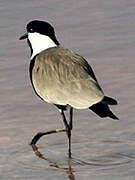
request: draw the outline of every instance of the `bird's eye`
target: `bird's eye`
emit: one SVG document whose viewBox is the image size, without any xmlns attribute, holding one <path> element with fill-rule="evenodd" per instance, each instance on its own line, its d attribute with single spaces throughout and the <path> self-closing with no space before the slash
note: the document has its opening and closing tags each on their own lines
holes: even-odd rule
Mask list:
<svg viewBox="0 0 135 180">
<path fill-rule="evenodd" d="M 34 30 L 35 29 L 31 28 L 30 27 L 29 32 L 34 32 Z"/>
</svg>

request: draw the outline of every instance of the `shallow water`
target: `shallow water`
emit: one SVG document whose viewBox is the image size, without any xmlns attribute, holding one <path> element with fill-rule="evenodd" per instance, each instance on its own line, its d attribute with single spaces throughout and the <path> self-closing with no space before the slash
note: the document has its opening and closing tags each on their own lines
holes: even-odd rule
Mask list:
<svg viewBox="0 0 135 180">
<path fill-rule="evenodd" d="M 100 180 L 135 180 L 135 122 L 134 118 L 135 98 L 135 82 L 134 84 L 135 70 L 134 60 L 135 54 L 135 1 L 131 0 L 95 1 L 88 0 L 84 1 L 78 0 L 73 1 L 69 0 L 65 2 L 61 0 L 49 1 L 34 1 L 0 0 L 0 17 L 1 21 L 0 28 L 0 36 L 1 40 L 0 47 L 0 135 L 0 179 L 5 180 L 23 179 L 36 180 L 48 179 L 61 180 L 65 179 L 76 180 Z M 73 157 L 69 163 L 67 156 L 67 138 L 65 132 L 44 137 L 38 142 L 38 150 L 42 155 L 40 158 L 33 152 L 31 147 L 28 145 L 33 135 L 39 131 L 46 131 L 62 127 L 63 125 L 60 115 L 56 108 L 51 105 L 44 103 L 36 97 L 31 87 L 28 74 L 29 58 L 29 50 L 26 43 L 18 40 L 20 35 L 24 34 L 26 23 L 33 19 L 41 19 L 49 21 L 55 26 L 57 37 L 63 46 L 73 50 L 85 57 L 92 66 L 100 83 L 106 94 L 117 98 L 119 105 L 111 108 L 120 119 L 119 121 L 114 121 L 110 119 L 101 119 L 88 110 L 74 111 L 74 128 L 72 136 L 72 155 Z"/>
</svg>

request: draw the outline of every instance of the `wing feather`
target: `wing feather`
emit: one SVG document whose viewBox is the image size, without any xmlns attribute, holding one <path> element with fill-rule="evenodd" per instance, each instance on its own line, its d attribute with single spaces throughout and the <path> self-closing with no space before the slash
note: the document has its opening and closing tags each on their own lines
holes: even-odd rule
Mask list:
<svg viewBox="0 0 135 180">
<path fill-rule="evenodd" d="M 86 108 L 91 106 L 91 105 L 95 104 L 103 99 L 103 92 L 99 85 L 92 69 L 85 59 L 82 57 L 67 49 L 65 49 L 60 47 L 56 47 L 54 48 L 50 48 L 46 50 L 41 53 L 36 57 L 34 69 L 33 71 L 34 83 L 33 83 L 38 94 L 46 101 L 55 104 L 66 105 L 68 104 L 75 108 L 80 109 Z"/>
</svg>

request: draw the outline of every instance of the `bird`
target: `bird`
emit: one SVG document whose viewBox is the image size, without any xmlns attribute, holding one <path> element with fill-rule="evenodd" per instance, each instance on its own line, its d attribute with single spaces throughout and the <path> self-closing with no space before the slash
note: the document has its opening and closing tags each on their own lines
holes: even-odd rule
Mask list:
<svg viewBox="0 0 135 180">
<path fill-rule="evenodd" d="M 57 39 L 54 28 L 51 24 L 45 21 L 37 20 L 32 20 L 27 24 L 26 29 L 26 33 L 19 38 L 21 40 L 27 39 L 27 41 L 31 51 L 30 60 L 29 73 L 32 86 L 36 94 L 40 99 L 57 107 L 62 117 L 64 124 L 64 128 L 53 130 L 46 132 L 38 132 L 32 139 L 30 145 L 36 145 L 37 141 L 43 136 L 49 134 L 61 132 L 66 132 L 68 139 L 68 157 L 71 158 L 71 132 L 73 128 L 73 109 L 89 109 L 98 115 L 99 117 L 104 118 L 108 117 L 114 119 L 118 120 L 118 117 L 110 110 L 109 105 L 117 105 L 118 103 L 114 98 L 106 96 L 100 86 L 92 68 L 88 62 L 84 58 L 78 54 L 72 51 L 61 46 L 61 45 Z M 65 111 L 69 111 L 69 119 L 68 121 L 65 115 Z"/>
</svg>

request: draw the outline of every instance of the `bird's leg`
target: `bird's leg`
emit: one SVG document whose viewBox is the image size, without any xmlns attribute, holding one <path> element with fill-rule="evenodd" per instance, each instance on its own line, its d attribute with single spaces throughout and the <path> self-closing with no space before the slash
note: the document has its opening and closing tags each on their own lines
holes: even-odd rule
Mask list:
<svg viewBox="0 0 135 180">
<path fill-rule="evenodd" d="M 68 125 L 63 109 L 61 112 L 61 113 L 63 120 L 66 130 L 67 136 L 68 136 L 69 144 L 69 152 L 68 150 L 69 154 L 69 158 L 71 158 L 71 133 L 72 121 L 72 117 L 70 117 L 70 121 Z M 72 115 L 72 112 L 71 113 Z M 71 127 L 70 128 L 70 126 L 71 126 Z"/>
<path fill-rule="evenodd" d="M 69 126 L 72 131 L 73 125 L 73 109 L 74 108 L 70 107 L 70 111 L 69 122 Z"/>
<path fill-rule="evenodd" d="M 71 158 L 71 131 L 73 127 L 72 123 L 73 117 L 73 108 L 70 108 L 69 125 L 68 123 L 65 116 L 64 111 L 65 110 L 61 110 L 61 113 L 65 127 L 65 129 L 63 128 L 49 131 L 45 132 L 40 132 L 38 133 L 33 137 L 31 142 L 30 145 L 35 148 L 35 146 L 37 142 L 41 137 L 45 135 L 52 134 L 60 132 L 62 132 L 66 131 L 68 137 L 69 143 L 69 158 Z"/>
<path fill-rule="evenodd" d="M 40 132 L 35 135 L 32 140 L 30 144 L 31 145 L 35 145 L 37 142 L 42 136 L 55 133 L 67 131 L 65 129 L 61 128 L 62 129 L 58 129 L 45 132 Z"/>
<path fill-rule="evenodd" d="M 69 114 L 70 112 L 69 117 L 69 126 L 70 130 L 69 139 L 69 158 L 71 158 L 71 131 L 73 127 L 73 108 L 71 106 L 70 110 Z"/>
</svg>

